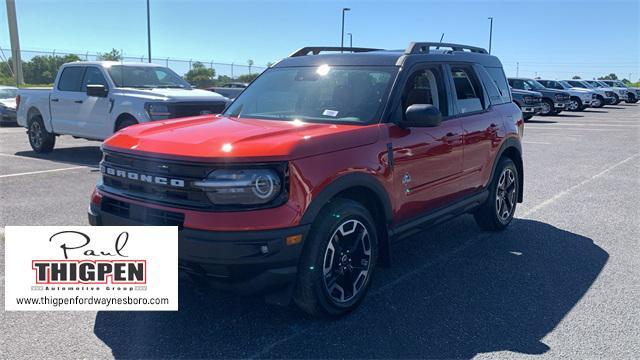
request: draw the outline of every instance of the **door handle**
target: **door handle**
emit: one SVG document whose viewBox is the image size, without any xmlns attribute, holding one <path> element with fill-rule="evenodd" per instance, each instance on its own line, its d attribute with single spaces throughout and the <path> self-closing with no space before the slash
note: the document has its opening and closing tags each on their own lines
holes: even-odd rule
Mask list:
<svg viewBox="0 0 640 360">
<path fill-rule="evenodd" d="M 81 104 L 83 103 L 83 100 L 75 100 L 74 103 Z"/>
<path fill-rule="evenodd" d="M 57 102 L 60 100 L 56 98 L 54 98 L 50 100 L 52 101 L 50 102 Z"/>
</svg>

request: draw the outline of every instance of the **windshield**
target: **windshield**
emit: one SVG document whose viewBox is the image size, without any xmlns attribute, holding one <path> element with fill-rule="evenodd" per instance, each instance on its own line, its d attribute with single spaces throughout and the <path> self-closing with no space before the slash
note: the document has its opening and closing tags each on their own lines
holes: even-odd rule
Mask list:
<svg viewBox="0 0 640 360">
<path fill-rule="evenodd" d="M 620 81 L 616 81 L 612 83 L 615 85 L 613 86 L 622 87 L 628 87 L 625 84 Z"/>
<path fill-rule="evenodd" d="M 6 99 L 15 98 L 17 94 L 17 89 L 0 89 L 0 99 Z"/>
<path fill-rule="evenodd" d="M 397 71 L 397 67 L 366 67 L 321 65 L 316 67 L 271 68 L 254 81 L 232 104 L 225 112 L 224 116 L 279 120 L 295 120 L 337 123 L 343 122 L 366 123 L 374 121 L 381 111 L 393 80 Z"/>
<path fill-rule="evenodd" d="M 124 65 L 114 65 L 108 68 L 109 74 L 117 87 L 150 88 L 191 88 L 191 86 L 178 75 L 170 69 L 163 67 L 142 66 Z"/>
<path fill-rule="evenodd" d="M 558 81 L 563 87 L 563 88 L 567 89 L 573 87 L 575 87 L 565 81 Z"/>
<path fill-rule="evenodd" d="M 532 89 L 537 90 L 545 89 L 545 87 L 541 84 L 538 82 L 534 80 L 525 80 L 525 81 Z"/>
<path fill-rule="evenodd" d="M 609 87 L 606 85 L 604 85 L 596 81 L 585 81 L 594 87 Z"/>
</svg>

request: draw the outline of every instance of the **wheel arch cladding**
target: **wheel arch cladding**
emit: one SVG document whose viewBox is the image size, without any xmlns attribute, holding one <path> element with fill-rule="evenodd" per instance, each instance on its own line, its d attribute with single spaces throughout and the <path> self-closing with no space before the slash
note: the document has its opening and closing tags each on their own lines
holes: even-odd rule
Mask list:
<svg viewBox="0 0 640 360">
<path fill-rule="evenodd" d="M 127 112 L 123 112 L 117 117 L 115 122 L 113 131 L 115 132 L 116 130 L 119 126 L 122 121 L 129 120 L 129 119 L 138 122 L 136 118 L 131 114 Z"/>
<path fill-rule="evenodd" d="M 492 175 L 490 179 L 493 179 L 494 174 L 498 165 L 500 158 L 506 157 L 510 159 L 514 162 L 519 175 L 518 177 L 519 181 L 518 202 L 523 202 L 524 184 L 524 173 L 522 155 L 521 145 L 519 141 L 514 138 L 508 138 L 503 144 L 500 149 L 493 166 Z"/>
<path fill-rule="evenodd" d="M 372 175 L 364 173 L 353 173 L 340 177 L 325 187 L 311 203 L 306 210 L 301 220 L 301 224 L 309 224 L 313 222 L 325 205 L 335 198 L 343 198 L 352 200 L 361 203 L 370 211 L 375 223 L 379 237 L 379 260 L 382 265 L 388 265 L 389 261 L 389 251 L 388 226 L 392 218 L 392 208 L 390 199 L 384 186 Z"/>
</svg>

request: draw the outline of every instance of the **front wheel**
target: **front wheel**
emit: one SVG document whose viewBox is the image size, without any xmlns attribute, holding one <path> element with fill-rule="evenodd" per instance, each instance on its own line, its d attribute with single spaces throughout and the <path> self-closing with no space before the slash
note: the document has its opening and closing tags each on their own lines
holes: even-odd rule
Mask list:
<svg viewBox="0 0 640 360">
<path fill-rule="evenodd" d="M 37 153 L 48 153 L 52 151 L 54 147 L 55 143 L 55 134 L 48 132 L 45 127 L 41 116 L 34 116 L 30 121 L 28 127 L 28 136 L 30 144 L 33 150 Z"/>
<path fill-rule="evenodd" d="M 527 115 L 523 115 L 523 119 L 525 122 L 530 120 L 530 119 L 534 116 L 529 114 Z"/>
<path fill-rule="evenodd" d="M 632 93 L 628 93 L 628 97 L 626 101 L 628 103 L 636 103 L 638 100 L 636 96 Z"/>
<path fill-rule="evenodd" d="M 618 105 L 621 101 L 618 95 L 616 94 L 614 94 L 614 96 L 615 100 L 613 104 L 616 105 Z"/>
<path fill-rule="evenodd" d="M 548 116 L 553 114 L 554 108 L 554 104 L 551 100 L 547 99 L 543 99 L 541 104 L 542 108 L 540 115 L 544 116 Z"/>
<path fill-rule="evenodd" d="M 569 111 L 581 111 L 583 110 L 583 106 L 582 102 L 579 98 L 575 97 L 571 98 L 568 108 Z"/>
<path fill-rule="evenodd" d="M 502 158 L 494 174 L 494 177 L 490 185 L 489 196 L 483 205 L 478 208 L 474 214 L 474 217 L 478 225 L 485 230 L 497 231 L 506 228 L 512 220 L 515 213 L 518 198 L 519 174 L 513 161 L 508 158 Z"/>
<path fill-rule="evenodd" d="M 604 106 L 605 105 L 605 101 L 603 97 L 601 95 L 597 95 L 597 96 L 594 103 L 593 102 L 593 107 L 596 108 L 600 108 Z"/>
<path fill-rule="evenodd" d="M 300 263 L 294 298 L 294 302 L 304 311 L 312 315 L 325 315 L 334 316 L 341 315 L 356 308 L 364 297 L 369 287 L 378 257 L 378 238 L 373 219 L 367 209 L 359 203 L 351 200 L 338 198 L 331 201 L 322 211 L 313 225 L 308 238 L 305 243 Z"/>
</svg>

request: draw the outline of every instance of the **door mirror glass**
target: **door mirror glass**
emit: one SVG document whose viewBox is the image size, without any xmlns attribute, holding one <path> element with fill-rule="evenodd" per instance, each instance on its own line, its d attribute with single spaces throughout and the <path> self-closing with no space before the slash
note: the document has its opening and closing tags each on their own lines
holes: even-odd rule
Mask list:
<svg viewBox="0 0 640 360">
<path fill-rule="evenodd" d="M 87 85 L 87 89 L 86 92 L 88 96 L 99 97 L 106 97 L 108 93 L 108 89 L 103 85 L 95 84 L 90 84 L 92 85 Z"/>
<path fill-rule="evenodd" d="M 408 107 L 405 113 L 405 119 L 401 122 L 400 126 L 405 127 L 434 127 L 439 126 L 442 121 L 442 115 L 440 111 L 436 106 L 429 104 L 413 104 Z"/>
</svg>

